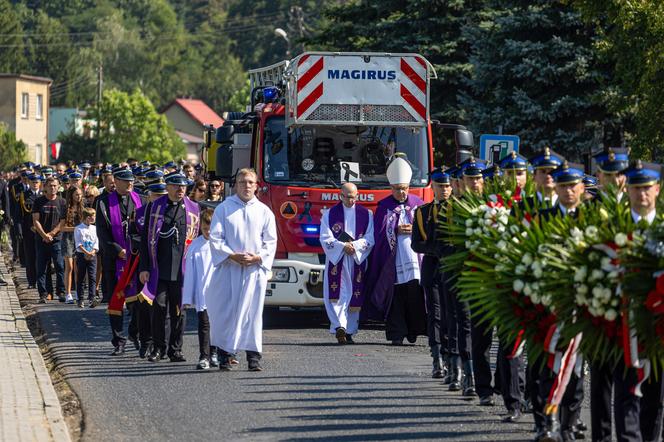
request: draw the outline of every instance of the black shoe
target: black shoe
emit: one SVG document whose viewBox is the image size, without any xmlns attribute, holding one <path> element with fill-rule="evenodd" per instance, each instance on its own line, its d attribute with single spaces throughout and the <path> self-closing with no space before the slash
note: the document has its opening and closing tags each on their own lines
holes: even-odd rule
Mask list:
<svg viewBox="0 0 664 442">
<path fill-rule="evenodd" d="M 124 345 L 118 345 L 120 346 L 116 346 L 111 354 L 111 356 L 117 356 L 121 355 L 125 353 L 125 349 Z"/>
<path fill-rule="evenodd" d="M 412 344 L 414 344 L 416 342 L 417 338 L 417 336 L 415 335 L 408 335 L 407 337 L 407 341 Z"/>
<path fill-rule="evenodd" d="M 146 346 L 141 346 L 139 350 L 139 356 L 141 359 L 145 359 L 151 352 L 151 346 L 149 345 L 144 345 Z"/>
<path fill-rule="evenodd" d="M 27 289 L 34 289 L 36 288 L 34 284 L 28 284 L 27 287 Z"/>
<path fill-rule="evenodd" d="M 479 403 L 480 406 L 493 406 L 495 405 L 495 401 L 493 396 L 492 395 L 490 396 L 484 396 L 480 398 Z"/>
<path fill-rule="evenodd" d="M 503 422 L 510 423 L 514 423 L 520 421 L 520 420 L 522 416 L 521 412 L 517 407 L 516 409 L 508 411 L 508 415 L 502 419 Z"/>
<path fill-rule="evenodd" d="M 586 424 L 579 418 L 577 418 L 574 423 L 573 426 L 575 430 L 575 433 L 579 431 L 584 432 L 588 430 L 588 428 Z"/>
<path fill-rule="evenodd" d="M 58 298 L 59 302 L 64 303 L 66 301 L 66 297 L 62 294 L 58 294 Z"/>
<path fill-rule="evenodd" d="M 391 345 L 394 346 L 402 346 L 403 344 L 403 338 L 399 339 L 395 339 L 391 341 Z"/>
<path fill-rule="evenodd" d="M 89 308 L 94 308 L 98 306 L 99 304 L 99 298 L 94 298 L 90 303 Z"/>
<path fill-rule="evenodd" d="M 161 360 L 162 359 L 162 355 L 161 351 L 157 350 L 154 350 L 147 358 L 147 360 L 150 362 L 157 362 Z"/>
<path fill-rule="evenodd" d="M 46 296 L 42 296 L 44 297 L 40 297 L 38 302 L 41 304 L 45 304 L 47 301 L 47 300 Z"/>
<path fill-rule="evenodd" d="M 169 356 L 170 362 L 186 362 L 186 359 L 181 352 L 176 352 Z"/>
<path fill-rule="evenodd" d="M 219 370 L 222 371 L 230 371 L 232 370 L 232 366 L 230 362 L 230 359 L 228 355 L 220 355 L 219 362 Z"/>
<path fill-rule="evenodd" d="M 248 370 L 257 372 L 258 371 L 263 371 L 263 369 L 260 363 L 260 361 L 252 359 L 248 361 Z"/>
<path fill-rule="evenodd" d="M 128 339 L 133 345 L 136 350 L 139 350 L 140 348 L 140 344 L 138 339 L 134 337 L 129 337 Z"/>
<path fill-rule="evenodd" d="M 352 338 L 352 335 L 350 334 L 346 334 L 346 344 L 355 344 L 355 342 Z"/>
<path fill-rule="evenodd" d="M 335 336 L 339 344 L 346 344 L 346 332 L 345 328 L 341 327 L 337 327 L 335 331 Z"/>
</svg>

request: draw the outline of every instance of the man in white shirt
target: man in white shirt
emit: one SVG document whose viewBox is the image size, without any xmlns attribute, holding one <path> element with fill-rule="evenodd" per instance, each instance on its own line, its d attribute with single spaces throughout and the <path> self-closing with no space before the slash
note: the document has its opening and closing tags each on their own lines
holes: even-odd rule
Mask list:
<svg viewBox="0 0 664 442">
<path fill-rule="evenodd" d="M 367 259 L 374 243 L 372 213 L 364 207 L 356 203 L 358 192 L 357 187 L 352 183 L 345 183 L 340 190 L 341 202 L 324 212 L 321 220 L 320 241 L 326 256 L 324 280 L 324 301 L 330 324 L 330 332 L 334 334 L 340 344 L 353 343 L 353 337 L 358 331 L 360 309 L 363 304 L 363 288 Z"/>
</svg>

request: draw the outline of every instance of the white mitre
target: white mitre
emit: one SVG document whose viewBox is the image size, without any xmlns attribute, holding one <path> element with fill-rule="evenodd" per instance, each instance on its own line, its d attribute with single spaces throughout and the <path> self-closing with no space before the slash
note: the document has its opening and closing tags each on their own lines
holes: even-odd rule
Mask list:
<svg viewBox="0 0 664 442">
<path fill-rule="evenodd" d="M 412 176 L 412 169 L 409 163 L 403 157 L 395 155 L 394 159 L 389 165 L 386 172 L 387 177 L 388 181 L 391 185 L 404 184 L 410 184 Z"/>
</svg>

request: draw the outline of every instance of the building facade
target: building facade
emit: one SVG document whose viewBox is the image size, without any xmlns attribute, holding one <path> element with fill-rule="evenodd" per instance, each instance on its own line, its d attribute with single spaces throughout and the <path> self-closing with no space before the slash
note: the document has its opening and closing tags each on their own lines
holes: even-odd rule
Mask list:
<svg viewBox="0 0 664 442">
<path fill-rule="evenodd" d="M 0 120 L 6 124 L 10 130 L 16 133 L 16 138 L 23 141 L 27 147 L 26 159 L 40 164 L 45 164 L 49 163 L 48 140 L 49 102 L 49 93 L 52 80 L 48 78 L 19 74 L 0 74 Z"/>
</svg>

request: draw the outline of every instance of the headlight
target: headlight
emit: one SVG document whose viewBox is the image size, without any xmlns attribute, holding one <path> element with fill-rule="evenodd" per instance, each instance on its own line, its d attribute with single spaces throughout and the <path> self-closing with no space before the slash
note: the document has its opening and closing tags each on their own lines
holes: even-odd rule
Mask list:
<svg viewBox="0 0 664 442">
<path fill-rule="evenodd" d="M 290 269 L 287 267 L 272 267 L 272 276 L 269 281 L 272 282 L 289 282 L 290 278 Z"/>
</svg>

